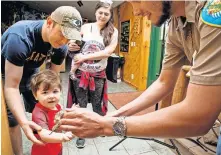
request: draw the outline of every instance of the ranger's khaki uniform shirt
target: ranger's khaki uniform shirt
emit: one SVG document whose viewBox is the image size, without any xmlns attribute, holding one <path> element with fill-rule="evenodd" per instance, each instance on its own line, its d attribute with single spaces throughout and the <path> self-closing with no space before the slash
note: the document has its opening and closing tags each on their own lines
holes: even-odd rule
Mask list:
<svg viewBox="0 0 221 155">
<path fill-rule="evenodd" d="M 190 82 L 195 84 L 210 85 L 221 85 L 221 28 L 210 26 L 202 22 L 200 15 L 201 11 L 205 4 L 205 2 L 190 1 L 186 1 L 185 4 L 186 21 L 187 22 L 183 23 L 180 17 L 171 17 L 166 44 L 166 50 L 163 62 L 163 69 L 179 68 L 183 66 L 187 59 L 191 64 L 192 62 L 194 52 L 196 52 L 194 59 L 194 63 L 191 69 L 190 75 Z"/>
</svg>

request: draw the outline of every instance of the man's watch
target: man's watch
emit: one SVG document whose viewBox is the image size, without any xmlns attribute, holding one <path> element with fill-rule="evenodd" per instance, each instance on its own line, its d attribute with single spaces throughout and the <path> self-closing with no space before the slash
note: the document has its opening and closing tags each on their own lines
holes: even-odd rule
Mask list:
<svg viewBox="0 0 221 155">
<path fill-rule="evenodd" d="M 114 124 L 113 125 L 113 129 L 115 136 L 124 137 L 126 136 L 127 126 L 126 127 L 125 117 L 124 116 L 122 117 L 118 117 Z"/>
</svg>

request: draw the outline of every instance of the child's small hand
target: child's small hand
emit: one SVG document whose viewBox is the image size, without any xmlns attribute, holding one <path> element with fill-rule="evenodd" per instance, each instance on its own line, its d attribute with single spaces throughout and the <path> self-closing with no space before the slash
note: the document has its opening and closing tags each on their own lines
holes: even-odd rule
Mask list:
<svg viewBox="0 0 221 155">
<path fill-rule="evenodd" d="M 79 104 L 73 104 L 71 108 L 72 109 L 73 108 L 77 108 L 75 107 L 80 108 Z"/>
<path fill-rule="evenodd" d="M 74 138 L 74 134 L 73 136 L 72 132 L 67 132 L 63 134 L 63 140 L 61 140 L 65 142 L 69 141 Z"/>
</svg>

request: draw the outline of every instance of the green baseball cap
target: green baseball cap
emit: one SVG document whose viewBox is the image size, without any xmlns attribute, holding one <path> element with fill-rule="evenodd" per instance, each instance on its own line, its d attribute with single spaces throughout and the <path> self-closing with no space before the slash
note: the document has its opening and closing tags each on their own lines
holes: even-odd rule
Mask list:
<svg viewBox="0 0 221 155">
<path fill-rule="evenodd" d="M 69 6 L 60 6 L 53 12 L 52 12 L 51 16 L 52 20 L 53 20 L 61 26 L 61 30 L 65 38 L 72 40 L 81 41 L 81 36 L 80 31 L 82 24 L 82 20 L 81 16 L 79 12 L 75 7 Z"/>
</svg>

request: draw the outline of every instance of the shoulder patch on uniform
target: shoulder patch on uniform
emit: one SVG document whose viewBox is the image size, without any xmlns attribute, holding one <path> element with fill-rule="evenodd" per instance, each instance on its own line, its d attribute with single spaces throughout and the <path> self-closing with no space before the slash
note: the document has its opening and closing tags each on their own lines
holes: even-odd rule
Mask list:
<svg viewBox="0 0 221 155">
<path fill-rule="evenodd" d="M 204 23 L 210 25 L 210 26 L 219 27 L 221 28 L 221 0 L 208 0 L 206 4 L 202 10 L 201 13 L 201 18 Z"/>
</svg>

